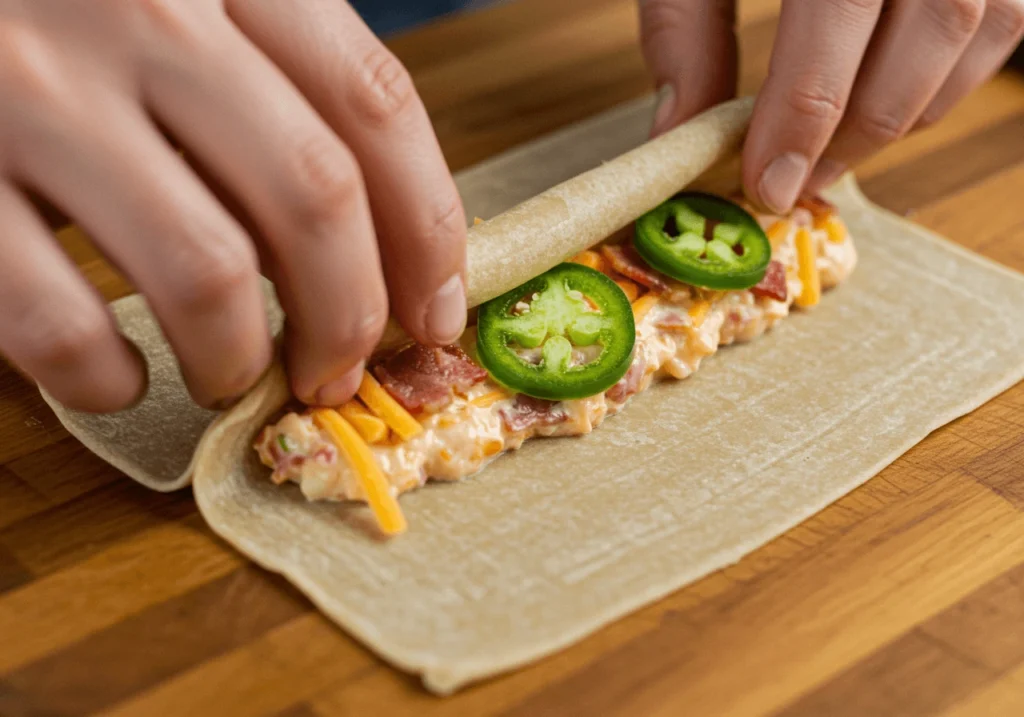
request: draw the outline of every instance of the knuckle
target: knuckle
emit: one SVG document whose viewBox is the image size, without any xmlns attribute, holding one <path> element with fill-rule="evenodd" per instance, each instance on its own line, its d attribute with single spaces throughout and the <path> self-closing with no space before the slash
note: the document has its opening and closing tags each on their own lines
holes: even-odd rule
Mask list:
<svg viewBox="0 0 1024 717">
<path fill-rule="evenodd" d="M 837 124 L 844 114 L 846 106 L 846 99 L 832 91 L 819 87 L 809 88 L 803 83 L 798 83 L 784 95 L 785 105 L 798 116 L 823 124 L 833 125 Z"/>
<path fill-rule="evenodd" d="M 323 229 L 335 227 L 347 207 L 363 193 L 363 183 L 359 169 L 352 154 L 332 138 L 326 137 L 305 142 L 293 155 L 294 159 L 286 196 L 290 197 L 289 208 L 292 215 L 292 223 L 305 235 L 321 235 Z"/>
<path fill-rule="evenodd" d="M 985 0 L 925 0 L 923 7 L 930 15 L 933 23 L 938 29 L 943 38 L 952 44 L 959 44 L 966 43 L 980 25 L 985 11 Z"/>
<path fill-rule="evenodd" d="M 352 105 L 363 117 L 377 125 L 386 125 L 395 120 L 413 101 L 416 95 L 412 79 L 408 72 L 398 59 L 385 47 L 378 45 L 368 52 L 359 63 L 355 71 L 355 82 L 352 83 L 349 98 Z"/>
<path fill-rule="evenodd" d="M 640 19 L 642 32 L 646 35 L 654 35 L 667 30 L 675 30 L 683 28 L 689 18 L 689 14 L 682 4 L 668 0 L 640 0 Z"/>
<path fill-rule="evenodd" d="M 856 114 L 854 124 L 858 132 L 874 145 L 879 146 L 893 142 L 906 134 L 912 126 L 913 118 L 897 112 L 875 108 L 861 111 Z"/>
<path fill-rule="evenodd" d="M 418 234 L 425 243 L 426 251 L 442 251 L 459 242 L 466 235 L 466 229 L 463 209 L 459 196 L 453 192 L 453 195 L 446 204 L 441 205 L 442 209 L 435 214 L 432 219 Z"/>
<path fill-rule="evenodd" d="M 0 73 L 6 95 L 33 104 L 59 104 L 67 93 L 67 83 L 56 56 L 35 31 L 16 23 L 5 23 L 0 29 Z"/>
<path fill-rule="evenodd" d="M 81 307 L 74 311 L 56 311 L 40 302 L 40 308 L 26 317 L 25 325 L 28 359 L 26 363 L 31 366 L 65 367 L 81 363 L 108 338 L 110 330 L 107 318 L 100 310 Z"/>
<path fill-rule="evenodd" d="M 258 269 L 258 263 L 253 249 L 245 243 L 230 244 L 217 242 L 207 242 L 181 254 L 176 263 L 180 268 L 175 274 L 173 299 L 182 312 L 189 314 L 200 314 L 218 311 L 235 297 L 244 292 L 255 279 Z"/>
<path fill-rule="evenodd" d="M 180 40 L 193 40 L 201 29 L 190 9 L 191 3 L 183 2 L 179 0 L 134 0 L 130 3 L 119 3 L 123 6 L 129 6 L 136 13 L 136 17 L 145 27 L 148 34 L 165 39 Z"/>
<path fill-rule="evenodd" d="M 380 305 L 362 305 L 359 312 L 352 312 L 351 322 L 332 322 L 332 326 L 327 326 L 321 338 L 324 350 L 330 355 L 347 357 L 366 356 L 373 350 L 383 334 L 387 323 L 387 303 L 385 299 Z"/>
<path fill-rule="evenodd" d="M 236 371 L 221 377 L 215 381 L 218 389 L 215 393 L 219 396 L 228 398 L 241 396 L 250 390 L 258 381 L 269 364 L 269 357 L 266 362 L 248 362 L 248 366 L 242 366 Z"/>
<path fill-rule="evenodd" d="M 841 13 L 851 14 L 859 16 L 865 13 L 874 13 L 878 11 L 880 7 L 884 5 L 884 0 L 827 0 L 829 4 Z M 799 5 L 803 0 L 784 0 L 789 4 L 795 2 Z"/>
<path fill-rule="evenodd" d="M 1024 0 L 989 0 L 987 9 L 986 22 L 990 22 L 999 34 L 1011 38 L 1015 43 L 1024 33 Z"/>
</svg>

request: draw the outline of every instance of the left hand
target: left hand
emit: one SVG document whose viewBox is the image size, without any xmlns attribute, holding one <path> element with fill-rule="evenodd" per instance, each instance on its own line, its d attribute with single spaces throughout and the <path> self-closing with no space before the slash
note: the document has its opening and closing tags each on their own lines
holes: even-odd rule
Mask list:
<svg viewBox="0 0 1024 717">
<path fill-rule="evenodd" d="M 930 125 L 946 114 L 958 101 L 997 72 L 1024 34 L 1024 0 L 782 0 L 780 23 L 766 80 L 759 94 L 744 151 L 742 180 L 749 199 L 775 213 L 786 213 L 803 191 L 816 192 L 838 178 L 847 168 L 915 129 Z M 651 134 L 659 134 L 699 112 L 734 95 L 737 83 L 736 0 L 639 0 L 643 52 L 662 96 Z"/>
</svg>

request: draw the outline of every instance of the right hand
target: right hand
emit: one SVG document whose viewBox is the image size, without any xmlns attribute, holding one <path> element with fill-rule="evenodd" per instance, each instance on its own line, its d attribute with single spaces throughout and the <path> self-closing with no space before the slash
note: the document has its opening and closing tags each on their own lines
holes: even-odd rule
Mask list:
<svg viewBox="0 0 1024 717">
<path fill-rule="evenodd" d="M 286 352 L 293 391 L 308 404 L 338 404 L 355 393 L 364 360 L 378 341 L 391 309 L 411 337 L 430 345 L 452 342 L 465 323 L 464 273 L 466 228 L 462 205 L 425 111 L 406 71 L 344 1 L 320 0 L 289 3 L 255 0 L 0 0 L 0 351 L 70 408 L 110 412 L 133 404 L 145 389 L 145 367 L 137 351 L 121 336 L 100 297 L 61 250 L 22 189 L 39 193 L 84 228 L 107 256 L 145 295 L 181 363 L 190 393 L 201 406 L 225 407 L 251 387 L 272 359 L 272 346 L 257 279 L 261 270 L 275 282 L 287 317 Z M 175 152 L 167 135 L 183 147 L 188 161 Z"/>
<path fill-rule="evenodd" d="M 765 83 L 759 91 L 743 153 L 743 177 L 746 196 L 766 210 L 781 214 L 789 211 L 802 191 L 819 192 L 850 167 L 914 130 L 934 123 L 1000 68 L 1024 35 L 1024 0 L 782 0 L 778 31 Z M 733 96 L 737 81 L 736 0 L 639 0 L 644 54 L 662 94 L 652 133 L 657 135 L 704 109 Z"/>
</svg>

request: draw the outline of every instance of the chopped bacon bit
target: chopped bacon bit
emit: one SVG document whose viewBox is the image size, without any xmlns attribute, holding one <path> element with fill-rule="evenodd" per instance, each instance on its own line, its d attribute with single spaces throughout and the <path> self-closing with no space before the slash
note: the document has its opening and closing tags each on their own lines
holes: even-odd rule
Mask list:
<svg viewBox="0 0 1024 717">
<path fill-rule="evenodd" d="M 606 393 L 608 399 L 617 403 L 621 403 L 638 392 L 640 384 L 644 376 L 646 369 L 646 359 L 642 353 L 636 352 L 632 363 L 627 372 L 620 381 L 610 388 Z"/>
<path fill-rule="evenodd" d="M 429 348 L 415 343 L 374 367 L 374 374 L 388 392 L 407 410 L 413 412 L 436 412 L 451 403 L 454 391 L 463 392 L 486 378 L 487 372 L 473 362 L 459 346 L 448 346 L 441 348 Z"/>
<path fill-rule="evenodd" d="M 648 266 L 630 242 L 623 244 L 606 244 L 600 248 L 614 271 L 628 278 L 652 291 L 665 296 L 669 301 L 677 303 L 682 302 L 690 298 L 691 294 L 691 287 L 661 274 Z"/>
<path fill-rule="evenodd" d="M 773 259 L 769 264 L 763 279 L 756 286 L 752 287 L 751 292 L 758 297 L 766 297 L 774 299 L 778 301 L 786 301 L 788 295 L 787 291 L 786 272 L 783 264 Z"/>
<path fill-rule="evenodd" d="M 511 406 L 500 409 L 499 413 L 507 430 L 514 432 L 519 432 L 535 426 L 548 426 L 560 424 L 567 419 L 567 415 L 557 402 L 540 399 L 520 394 Z"/>
<path fill-rule="evenodd" d="M 816 223 L 823 221 L 837 212 L 837 207 L 820 196 L 814 195 L 800 197 L 796 203 L 797 207 L 809 211 Z"/>
<path fill-rule="evenodd" d="M 666 279 L 659 273 L 650 268 L 630 244 L 606 245 L 601 247 L 602 252 L 609 262 L 614 270 L 626 277 L 654 291 L 664 292 L 669 288 Z"/>
<path fill-rule="evenodd" d="M 687 312 L 681 310 L 670 310 L 662 312 L 655 323 L 656 328 L 668 331 L 680 331 L 684 330 L 691 325 L 691 320 Z"/>
</svg>

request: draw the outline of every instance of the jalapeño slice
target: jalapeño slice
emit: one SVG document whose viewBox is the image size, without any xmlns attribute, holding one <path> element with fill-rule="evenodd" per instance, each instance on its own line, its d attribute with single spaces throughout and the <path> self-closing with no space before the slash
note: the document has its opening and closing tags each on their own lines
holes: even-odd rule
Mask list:
<svg viewBox="0 0 1024 717">
<path fill-rule="evenodd" d="M 755 219 L 743 209 L 730 201 L 707 194 L 687 192 L 677 195 L 639 218 L 636 223 L 634 244 L 638 252 L 651 267 L 684 283 L 719 290 L 749 288 L 761 282 L 771 258 L 771 245 L 765 233 Z"/>
<path fill-rule="evenodd" d="M 479 308 L 477 347 L 480 361 L 496 381 L 513 390 L 533 397 L 556 401 L 582 398 L 602 393 L 620 380 L 630 366 L 635 339 L 635 328 L 631 304 L 621 288 L 601 272 L 573 263 L 563 263 L 515 289 L 484 304 Z"/>
</svg>

